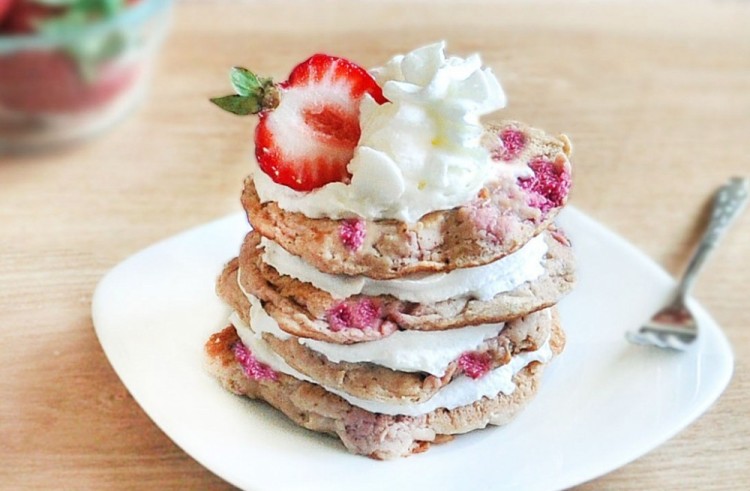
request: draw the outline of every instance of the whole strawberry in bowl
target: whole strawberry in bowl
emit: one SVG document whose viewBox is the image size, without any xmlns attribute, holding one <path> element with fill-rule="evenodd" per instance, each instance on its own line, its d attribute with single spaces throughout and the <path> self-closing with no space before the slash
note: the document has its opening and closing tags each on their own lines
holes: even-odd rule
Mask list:
<svg viewBox="0 0 750 491">
<path fill-rule="evenodd" d="M 98 131 L 121 119 L 139 101 L 145 87 L 151 60 L 165 33 L 171 0 L 0 0 L 0 152 L 32 149 L 75 140 Z"/>
<path fill-rule="evenodd" d="M 14 0 L 0 0 L 0 27 L 5 23 L 5 20 L 13 5 L 15 3 Z"/>
</svg>

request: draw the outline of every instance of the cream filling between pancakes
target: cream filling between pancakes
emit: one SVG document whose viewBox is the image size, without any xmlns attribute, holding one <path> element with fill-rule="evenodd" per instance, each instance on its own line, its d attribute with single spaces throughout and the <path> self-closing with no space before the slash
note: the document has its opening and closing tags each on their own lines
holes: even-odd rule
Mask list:
<svg viewBox="0 0 750 491">
<path fill-rule="evenodd" d="M 322 385 L 288 365 L 284 359 L 273 351 L 262 338 L 260 333 L 255 332 L 237 316 L 234 312 L 229 318 L 243 343 L 250 349 L 257 360 L 277 371 L 301 380 L 323 386 L 328 391 L 341 397 L 353 405 L 374 413 L 393 415 L 420 416 L 441 408 L 450 410 L 471 404 L 485 397 L 493 398 L 501 393 L 507 395 L 512 394 L 516 387 L 512 379 L 514 375 L 532 362 L 547 363 L 553 356 L 548 340 L 539 350 L 520 353 L 512 357 L 511 361 L 507 364 L 492 370 L 477 380 L 462 375 L 453 380 L 442 388 L 431 398 L 425 402 L 416 404 L 405 400 L 403 404 L 384 403 L 355 397 L 345 392 Z"/>
<path fill-rule="evenodd" d="M 322 272 L 307 263 L 299 257 L 291 254 L 274 242 L 265 238 L 260 239 L 263 251 L 262 260 L 282 274 L 310 284 L 336 298 L 345 298 L 360 294 L 369 296 L 390 295 L 400 300 L 421 303 L 433 303 L 455 298 L 471 297 L 485 301 L 492 299 L 495 295 L 512 290 L 525 283 L 537 279 L 545 273 L 544 263 L 548 248 L 545 238 L 547 234 L 543 233 L 532 239 L 514 253 L 486 265 L 458 269 L 445 273 L 418 274 L 389 280 L 377 280 L 361 276 L 336 275 Z"/>
<path fill-rule="evenodd" d="M 368 362 L 403 372 L 424 372 L 440 377 L 444 375 L 450 363 L 457 359 L 463 353 L 477 349 L 487 340 L 496 337 L 504 327 L 504 323 L 478 325 L 440 331 L 397 331 L 383 339 L 347 345 L 298 337 L 298 342 L 321 354 L 334 363 L 343 362 L 359 363 Z M 281 329 L 277 322 L 263 308 L 259 299 L 243 290 L 251 305 L 249 316 L 254 331 L 259 334 L 267 333 L 284 340 L 294 337 Z"/>
</svg>

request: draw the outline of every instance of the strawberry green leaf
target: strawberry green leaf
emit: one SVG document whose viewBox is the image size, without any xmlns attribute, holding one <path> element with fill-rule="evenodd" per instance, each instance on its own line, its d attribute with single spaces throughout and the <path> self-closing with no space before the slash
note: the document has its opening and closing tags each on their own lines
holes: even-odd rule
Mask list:
<svg viewBox="0 0 750 491">
<path fill-rule="evenodd" d="M 257 93 L 262 86 L 261 80 L 252 72 L 242 67 L 234 67 L 231 69 L 230 76 L 231 84 L 235 91 L 241 96 L 249 96 Z"/>
<path fill-rule="evenodd" d="M 212 103 L 227 111 L 237 115 L 243 115 L 256 114 L 263 109 L 260 102 L 259 98 L 251 96 L 233 95 L 219 97 L 210 99 Z"/>
</svg>

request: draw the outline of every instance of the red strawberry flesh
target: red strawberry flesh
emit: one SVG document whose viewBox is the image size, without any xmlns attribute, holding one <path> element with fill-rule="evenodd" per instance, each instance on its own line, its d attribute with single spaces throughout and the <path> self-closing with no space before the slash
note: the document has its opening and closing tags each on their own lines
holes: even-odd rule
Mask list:
<svg viewBox="0 0 750 491">
<path fill-rule="evenodd" d="M 341 112 L 334 107 L 324 107 L 319 110 L 312 108 L 305 108 L 302 115 L 305 123 L 320 139 L 345 147 L 352 147 L 356 146 L 360 136 L 361 131 L 357 120 L 354 120 L 348 115 Z"/>
</svg>

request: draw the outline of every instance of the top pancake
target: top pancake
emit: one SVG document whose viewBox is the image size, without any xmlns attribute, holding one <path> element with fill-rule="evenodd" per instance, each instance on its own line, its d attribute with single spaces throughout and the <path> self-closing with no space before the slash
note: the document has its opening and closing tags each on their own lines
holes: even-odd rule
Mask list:
<svg viewBox="0 0 750 491">
<path fill-rule="evenodd" d="M 518 180 L 505 179 L 488 183 L 470 203 L 448 210 L 429 213 L 415 223 L 386 220 L 308 218 L 303 213 L 283 211 L 275 202 L 261 203 L 252 179 L 247 178 L 242 196 L 242 202 L 252 226 L 261 234 L 323 272 L 335 274 L 362 275 L 377 279 L 390 279 L 421 272 L 446 272 L 454 269 L 483 265 L 512 253 L 550 225 L 559 211 L 565 204 L 567 196 L 547 209 L 540 209 L 534 195 L 520 185 Z M 572 150 L 566 136 L 554 137 L 518 122 L 507 121 L 488 125 L 482 141 L 498 165 L 544 160 L 557 172 L 570 176 L 571 167 L 568 157 Z M 342 228 L 351 227 L 352 220 L 361 221 L 356 226 L 364 228 L 364 240 L 361 246 L 353 249 L 341 240 Z M 500 135 L 509 131 L 521 133 L 525 142 L 520 149 L 515 148 L 511 159 Z"/>
</svg>

